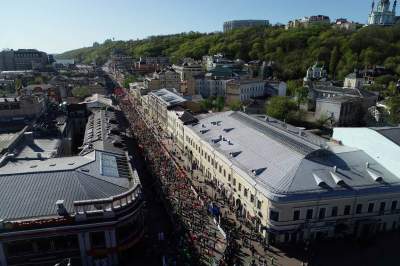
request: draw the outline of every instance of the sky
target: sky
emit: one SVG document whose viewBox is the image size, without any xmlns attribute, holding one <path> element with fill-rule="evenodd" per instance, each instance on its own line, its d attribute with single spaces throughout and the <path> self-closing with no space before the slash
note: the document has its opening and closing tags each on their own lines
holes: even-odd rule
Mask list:
<svg viewBox="0 0 400 266">
<path fill-rule="evenodd" d="M 125 40 L 143 38 L 153 35 L 178 33 L 190 31 L 207 32 L 222 31 L 223 21 L 237 19 L 268 19 L 272 23 L 286 23 L 291 19 L 320 14 L 329 16 L 333 19 L 342 17 L 362 23 L 366 23 L 371 7 L 371 0 L 0 0 L 1 5 L 0 26 L 0 49 L 35 48 L 50 53 L 60 53 L 65 51 L 82 47 L 90 46 L 95 42 L 102 42 L 106 39 Z"/>
</svg>

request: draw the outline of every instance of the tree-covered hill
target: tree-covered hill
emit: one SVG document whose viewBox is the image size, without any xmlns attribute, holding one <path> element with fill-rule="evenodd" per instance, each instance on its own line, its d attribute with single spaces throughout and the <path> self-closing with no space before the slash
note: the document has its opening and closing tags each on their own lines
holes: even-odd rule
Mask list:
<svg viewBox="0 0 400 266">
<path fill-rule="evenodd" d="M 192 57 L 200 60 L 203 55 L 221 53 L 232 59 L 240 58 L 247 61 L 261 59 L 259 60 L 275 61 L 278 67 L 279 77 L 285 80 L 304 78 L 306 69 L 317 60 L 328 68 L 330 76 L 337 79 L 341 79 L 356 68 L 361 69 L 367 66 L 382 65 L 393 71 L 396 76 L 400 75 L 400 24 L 392 27 L 363 27 L 354 32 L 335 29 L 329 26 L 317 26 L 306 29 L 295 29 L 287 30 L 280 28 L 269 27 L 247 28 L 224 33 L 215 33 L 205 34 L 192 32 L 173 35 L 150 37 L 146 39 L 134 41 L 114 41 L 108 40 L 101 44 L 96 44 L 91 47 L 79 49 L 67 52 L 58 56 L 60 58 L 74 58 L 79 61 L 89 63 L 95 61 L 99 63 L 104 63 L 113 51 L 121 51 L 133 57 L 166 55 L 174 62 L 184 57 Z"/>
</svg>

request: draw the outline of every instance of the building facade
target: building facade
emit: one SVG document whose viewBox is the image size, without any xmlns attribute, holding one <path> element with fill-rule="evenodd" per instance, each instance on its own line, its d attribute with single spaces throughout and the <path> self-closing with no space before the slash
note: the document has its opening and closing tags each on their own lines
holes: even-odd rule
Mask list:
<svg viewBox="0 0 400 266">
<path fill-rule="evenodd" d="M 0 265 L 54 265 L 64 259 L 70 259 L 72 264 L 85 266 L 100 265 L 120 265 L 135 244 L 139 242 L 144 233 L 144 205 L 139 178 L 130 161 L 123 138 L 126 129 L 120 123 L 121 114 L 116 111 L 95 110 L 89 118 L 86 127 L 82 150 L 79 155 L 68 157 L 37 157 L 35 151 L 21 154 L 19 149 L 2 154 L 0 168 L 1 197 L 0 202 Z"/>
<path fill-rule="evenodd" d="M 147 106 L 144 108 L 148 110 L 148 114 L 150 119 L 158 123 L 162 128 L 162 129 L 166 131 L 168 124 L 168 110 L 175 107 L 183 105 L 186 101 L 184 98 L 177 94 L 166 89 L 163 89 L 155 91 L 149 93 L 147 98 L 145 102 L 142 102 Z"/>
<path fill-rule="evenodd" d="M 151 90 L 168 89 L 175 89 L 180 90 L 181 80 L 180 74 L 176 72 L 173 68 L 165 68 L 152 74 L 154 76 L 145 78 L 144 83 L 145 88 L 151 91 Z"/>
<path fill-rule="evenodd" d="M 12 71 L 27 70 L 38 69 L 42 68 L 48 64 L 49 64 L 48 57 L 46 53 L 33 49 L 20 49 L 18 50 L 6 50 L 0 52 L 0 71 Z"/>
<path fill-rule="evenodd" d="M 268 20 L 234 20 L 230 21 L 224 22 L 223 27 L 224 32 L 226 32 L 237 29 L 242 28 L 248 27 L 269 26 L 270 24 Z"/>
<path fill-rule="evenodd" d="M 392 25 L 396 23 L 398 19 L 396 16 L 396 14 L 397 0 L 395 0 L 392 7 L 391 8 L 391 4 L 390 0 L 379 0 L 375 7 L 375 0 L 373 0 L 371 13 L 370 14 L 368 20 L 368 25 L 380 25 L 385 26 Z"/>
<path fill-rule="evenodd" d="M 40 116 L 46 110 L 46 106 L 44 98 L 35 96 L 21 96 L 23 97 L 9 98 L 0 98 L 0 122 L 7 122 L 34 119 Z"/>
<path fill-rule="evenodd" d="M 261 80 L 232 80 L 227 82 L 226 95 L 226 101 L 229 103 L 237 101 L 242 102 L 248 101 L 257 97 L 261 97 L 266 95 L 265 86 L 266 82 Z"/>
<path fill-rule="evenodd" d="M 201 170 L 208 180 L 216 185 L 236 208 L 242 217 L 255 225 L 271 244 L 300 242 L 308 240 L 338 237 L 349 235 L 354 237 L 371 235 L 381 231 L 396 230 L 400 225 L 400 197 L 399 172 L 382 163 L 379 157 L 374 157 L 364 150 L 351 147 L 328 141 L 285 123 L 266 116 L 250 116 L 237 112 L 222 113 L 197 116 L 198 121 L 183 127 L 175 137 L 184 143 L 184 151 L 195 168 Z M 378 142 L 369 142 L 370 145 L 379 145 Z M 394 159 L 400 155 L 396 149 Z"/>
<path fill-rule="evenodd" d="M 313 15 L 315 16 L 305 17 L 301 19 L 296 19 L 292 21 L 289 21 L 287 25 L 285 27 L 286 29 L 297 28 L 301 28 L 301 27 L 305 28 L 309 27 L 313 25 L 328 24 L 332 23 L 331 22 L 329 17 L 324 15 Z"/>
</svg>

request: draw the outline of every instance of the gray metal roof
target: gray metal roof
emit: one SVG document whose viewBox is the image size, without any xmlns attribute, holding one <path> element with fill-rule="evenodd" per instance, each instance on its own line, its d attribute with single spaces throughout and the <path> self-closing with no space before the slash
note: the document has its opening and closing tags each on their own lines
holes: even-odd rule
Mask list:
<svg viewBox="0 0 400 266">
<path fill-rule="evenodd" d="M 155 96 L 165 103 L 168 106 L 174 106 L 180 104 L 185 103 L 187 100 L 181 96 L 167 89 L 159 89 L 161 90 L 151 92 L 149 93 Z"/>
<path fill-rule="evenodd" d="M 126 130 L 126 128 L 122 126 L 121 119 L 120 111 L 114 110 L 93 110 L 91 116 L 89 116 L 87 125 L 86 126 L 85 134 L 83 144 L 83 149 L 82 154 L 96 150 L 102 150 L 116 153 L 121 154 L 125 153 L 124 133 Z"/>
<path fill-rule="evenodd" d="M 394 127 L 390 128 L 376 128 L 375 130 L 379 133 L 393 142 L 398 145 L 400 145 L 400 127 Z"/>
<path fill-rule="evenodd" d="M 268 121 L 253 117 L 237 112 L 227 112 L 211 115 L 198 116 L 200 122 L 191 128 L 199 137 L 210 144 L 219 153 L 232 163 L 234 168 L 246 174 L 245 177 L 269 198 L 278 201 L 288 201 L 306 198 L 317 198 L 322 195 L 331 196 L 342 196 L 373 191 L 388 191 L 388 189 L 396 189 L 400 191 L 400 179 L 387 170 L 363 151 L 327 142 L 309 133 L 300 134 L 298 128 L 296 134 L 295 127 L 288 126 L 278 121 Z M 382 175 L 384 182 L 377 182 L 372 175 Z M 337 185 L 335 180 L 339 175 L 344 181 Z M 324 182 L 326 186 L 321 187 L 316 179 Z"/>
<path fill-rule="evenodd" d="M 98 151 L 94 151 L 86 156 L 81 156 L 62 158 L 56 158 L 40 161 L 36 160 L 20 161 L 12 161 L 0 169 L 0 219 L 8 220 L 52 216 L 57 216 L 57 209 L 55 204 L 57 200 L 64 200 L 66 209 L 72 214 L 74 201 L 98 199 L 106 198 L 120 194 L 126 191 L 131 187 L 140 183 L 136 176 L 131 182 L 123 172 L 123 168 L 117 165 L 117 169 L 122 172 L 116 176 L 108 176 L 101 172 L 101 160 L 103 155 L 114 156 L 120 159 L 125 159 L 116 155 Z"/>
</svg>

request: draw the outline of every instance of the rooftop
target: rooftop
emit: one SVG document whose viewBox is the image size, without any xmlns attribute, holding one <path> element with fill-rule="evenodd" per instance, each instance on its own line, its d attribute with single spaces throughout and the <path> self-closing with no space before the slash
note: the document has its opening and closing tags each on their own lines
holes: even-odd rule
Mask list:
<svg viewBox="0 0 400 266">
<path fill-rule="evenodd" d="M 312 134 L 265 116 L 251 116 L 238 112 L 227 112 L 211 115 L 198 116 L 199 122 L 191 128 L 198 136 L 216 149 L 217 153 L 230 162 L 236 171 L 247 177 L 249 182 L 255 186 L 268 197 L 276 201 L 290 201 L 296 199 L 318 198 L 322 194 L 335 197 L 350 195 L 357 193 L 367 193 L 371 191 L 386 191 L 392 189 L 400 189 L 400 179 L 386 169 L 362 150 L 346 148 L 337 144 L 333 144 Z M 380 182 L 374 177 L 381 176 L 385 182 Z"/>
<path fill-rule="evenodd" d="M 103 110 L 95 110 L 87 123 L 84 149 L 80 155 L 68 157 L 55 157 L 58 155 L 56 151 L 60 144 L 60 139 L 35 139 L 32 133 L 25 133 L 16 147 L 0 157 L 0 218 L 6 221 L 23 220 L 27 219 L 58 216 L 56 202 L 64 199 L 64 205 L 68 213 L 74 213 L 74 202 L 87 200 L 106 199 L 128 191 L 140 184 L 137 174 L 132 168 L 130 158 L 123 145 L 125 128 L 121 117 L 115 111 Z M 13 136 L 1 135 L 4 143 L 8 143 Z M 115 139 L 121 139 L 121 145 L 116 144 Z"/>
<path fill-rule="evenodd" d="M 65 201 L 64 205 L 69 213 L 74 212 L 73 203 L 75 201 L 98 199 L 106 198 L 123 193 L 135 184 L 139 182 L 133 178 L 131 182 L 121 174 L 120 171 L 126 171 L 122 167 L 118 165 L 117 160 L 122 160 L 125 158 L 102 152 L 95 151 L 85 156 L 81 156 L 62 158 L 56 158 L 40 161 L 12 161 L 5 166 L 1 168 L 0 179 L 0 218 L 6 221 L 11 220 L 41 217 L 58 216 L 56 204 L 56 201 L 61 200 Z"/>
<path fill-rule="evenodd" d="M 169 90 L 165 89 L 159 89 L 161 90 L 151 92 L 148 94 L 153 95 L 161 100 L 168 106 L 172 106 L 182 104 L 186 102 L 187 100 L 181 96 Z"/>
</svg>

